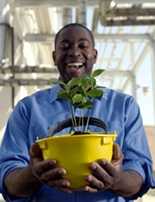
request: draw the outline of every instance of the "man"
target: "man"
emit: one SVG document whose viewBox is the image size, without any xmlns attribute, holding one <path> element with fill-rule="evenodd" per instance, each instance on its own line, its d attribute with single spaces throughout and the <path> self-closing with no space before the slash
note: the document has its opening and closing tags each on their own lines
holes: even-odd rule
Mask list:
<svg viewBox="0 0 155 202">
<path fill-rule="evenodd" d="M 39 148 L 35 142 L 37 137 L 42 138 L 48 136 L 48 127 L 53 126 L 60 121 L 70 117 L 70 112 L 67 103 L 57 97 L 59 91 L 61 87 L 57 85 L 49 89 L 38 92 L 21 100 L 17 105 L 10 117 L 7 125 L 0 151 L 1 155 L 0 160 L 0 188 L 6 201 L 19 202 L 29 201 L 46 202 L 89 202 L 118 202 L 131 201 L 135 198 L 144 194 L 149 188 L 154 186 L 152 174 L 152 162 L 145 134 L 139 109 L 133 97 L 105 88 L 104 89 L 104 94 L 100 101 L 95 101 L 90 115 L 102 119 L 107 123 L 108 131 L 116 131 L 118 135 L 116 141 L 120 146 L 115 146 L 113 158 L 111 163 L 104 160 L 97 162 L 93 162 L 90 166 L 91 175 L 86 176 L 86 186 L 78 190 L 73 191 L 70 187 L 70 183 L 65 177 L 66 169 L 58 167 L 56 160 L 43 160 L 41 152 Z M 57 34 L 55 40 L 55 50 L 53 53 L 53 58 L 60 74 L 60 79 L 67 82 L 74 77 L 90 74 L 97 58 L 97 51 L 94 47 L 94 39 L 91 32 L 85 27 L 79 24 L 69 24 L 61 29 Z M 76 113 L 81 114 L 79 109 Z"/>
</svg>

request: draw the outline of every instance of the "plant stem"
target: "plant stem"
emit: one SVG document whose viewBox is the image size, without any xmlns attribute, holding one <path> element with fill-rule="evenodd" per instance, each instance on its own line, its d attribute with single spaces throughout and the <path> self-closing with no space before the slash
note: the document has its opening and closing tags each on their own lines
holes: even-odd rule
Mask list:
<svg viewBox="0 0 155 202">
<path fill-rule="evenodd" d="M 78 126 L 76 120 L 75 109 L 73 105 L 71 105 L 72 113 L 73 120 L 74 122 L 74 130 L 75 128 L 76 127 Z"/>
<path fill-rule="evenodd" d="M 71 103 L 69 103 L 70 108 L 71 112 L 72 125 L 72 129 L 73 127 L 75 132 L 75 126 L 76 124 L 74 119 L 75 119 L 74 115 L 74 111 Z"/>
<path fill-rule="evenodd" d="M 82 127 L 83 125 L 82 131 L 85 132 L 84 119 L 84 115 L 80 116 L 82 117 Z"/>
<path fill-rule="evenodd" d="M 85 127 L 85 131 L 89 130 L 88 129 L 90 117 L 88 114 L 87 122 Z"/>
<path fill-rule="evenodd" d="M 79 130 L 78 128 L 79 131 L 81 124 L 81 117 L 79 117 L 79 121 L 78 126 Z"/>
</svg>

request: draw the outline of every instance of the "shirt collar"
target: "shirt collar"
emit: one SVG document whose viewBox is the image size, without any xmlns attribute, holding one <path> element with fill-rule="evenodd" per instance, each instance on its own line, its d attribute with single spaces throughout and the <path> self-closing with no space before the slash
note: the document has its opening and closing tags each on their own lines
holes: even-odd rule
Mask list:
<svg viewBox="0 0 155 202">
<path fill-rule="evenodd" d="M 107 100 L 108 98 L 109 89 L 107 87 L 103 87 L 103 99 Z"/>
<path fill-rule="evenodd" d="M 51 87 L 50 94 L 49 99 L 50 97 L 50 103 L 54 102 L 58 97 L 58 94 L 61 88 L 59 84 L 55 84 L 55 85 Z"/>
</svg>

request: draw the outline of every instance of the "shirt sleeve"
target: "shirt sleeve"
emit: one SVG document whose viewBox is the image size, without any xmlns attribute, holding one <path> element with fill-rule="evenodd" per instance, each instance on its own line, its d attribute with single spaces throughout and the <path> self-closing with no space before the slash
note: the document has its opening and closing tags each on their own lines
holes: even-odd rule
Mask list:
<svg viewBox="0 0 155 202">
<path fill-rule="evenodd" d="M 9 197 L 6 192 L 4 185 L 4 178 L 12 171 L 18 169 L 16 168 L 21 168 L 27 166 L 29 161 L 29 151 L 28 128 L 28 122 L 29 122 L 26 109 L 24 104 L 21 102 L 19 102 L 10 116 L 10 117 L 6 126 L 6 128 L 2 142 L 0 148 L 0 190 L 3 195 L 3 197 L 9 201 L 17 201 L 15 200 L 9 200 Z"/>
<path fill-rule="evenodd" d="M 125 129 L 125 135 L 123 147 L 124 158 L 123 165 L 123 169 L 126 170 L 133 170 L 140 174 L 142 176 L 143 180 L 143 184 L 141 189 L 139 193 L 138 193 L 132 198 L 136 198 L 143 195 L 143 194 L 147 192 L 149 188 L 154 188 L 155 186 L 155 179 L 153 175 L 152 164 L 152 160 L 147 140 L 141 116 L 139 107 L 135 100 L 132 98 L 128 104 L 126 108 L 125 117 L 125 126 L 124 131 Z"/>
</svg>

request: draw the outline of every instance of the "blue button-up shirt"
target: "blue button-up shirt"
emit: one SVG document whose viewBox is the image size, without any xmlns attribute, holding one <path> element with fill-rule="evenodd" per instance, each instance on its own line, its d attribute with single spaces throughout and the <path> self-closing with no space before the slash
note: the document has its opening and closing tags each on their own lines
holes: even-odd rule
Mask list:
<svg viewBox="0 0 155 202">
<path fill-rule="evenodd" d="M 70 117 L 70 108 L 68 103 L 64 100 L 58 98 L 58 93 L 60 89 L 60 85 L 56 85 L 49 89 L 37 92 L 36 93 L 21 100 L 17 105 L 9 118 L 0 150 L 0 189 L 4 197 L 7 201 L 20 202 L 30 201 L 37 202 L 123 202 L 132 201 L 132 198 L 124 198 L 110 191 L 101 191 L 96 193 L 82 192 L 77 192 L 69 193 L 61 192 L 56 189 L 43 185 L 33 196 L 26 198 L 16 198 L 9 196 L 4 187 L 4 177 L 10 172 L 18 168 L 22 168 L 29 164 L 29 150 L 31 146 L 36 140 L 38 138 L 42 138 L 49 135 L 48 127 L 53 127 L 58 123 Z M 104 120 L 107 125 L 107 131 L 117 131 L 117 137 L 116 141 L 120 146 L 124 155 L 123 166 L 123 170 L 133 170 L 139 173 L 143 177 L 144 183 L 142 188 L 138 194 L 133 197 L 141 196 L 151 187 L 155 185 L 152 174 L 152 162 L 148 145 L 143 126 L 139 108 L 133 97 L 107 88 L 103 88 L 104 93 L 101 99 L 94 100 L 92 109 L 81 111 L 83 110 L 76 110 L 76 115 L 79 116 L 83 115 L 88 116 L 92 116 Z M 96 131 L 99 129 L 93 126 L 89 129 Z M 70 129 L 64 129 L 61 133 L 66 133 Z"/>
</svg>

